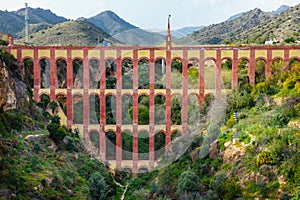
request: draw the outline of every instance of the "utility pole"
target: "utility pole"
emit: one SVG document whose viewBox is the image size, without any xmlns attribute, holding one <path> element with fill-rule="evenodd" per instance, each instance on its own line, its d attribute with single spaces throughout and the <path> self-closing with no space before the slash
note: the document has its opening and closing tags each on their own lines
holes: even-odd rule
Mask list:
<svg viewBox="0 0 300 200">
<path fill-rule="evenodd" d="M 28 45 L 29 41 L 29 24 L 28 9 L 28 3 L 25 2 L 25 41 Z"/>
</svg>

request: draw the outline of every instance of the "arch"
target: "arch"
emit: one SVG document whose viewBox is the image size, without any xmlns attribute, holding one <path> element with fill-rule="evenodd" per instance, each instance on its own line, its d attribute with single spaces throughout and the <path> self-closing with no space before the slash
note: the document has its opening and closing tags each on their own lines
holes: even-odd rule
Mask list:
<svg viewBox="0 0 300 200">
<path fill-rule="evenodd" d="M 155 83 L 154 85 L 155 89 L 165 89 L 166 87 L 165 77 L 166 71 L 166 63 L 164 59 L 162 58 L 155 60 Z"/>
<path fill-rule="evenodd" d="M 245 58 L 241 58 L 240 60 L 239 58 L 238 67 L 238 87 L 241 88 L 246 85 L 249 84 L 250 79 L 249 78 L 248 72 L 249 68 L 249 60 Z"/>
<path fill-rule="evenodd" d="M 38 102 L 38 106 L 39 106 L 44 110 L 46 110 L 48 105 L 50 102 L 50 98 L 48 94 L 41 94 L 40 97 L 40 102 Z"/>
<path fill-rule="evenodd" d="M 40 71 L 40 84 L 41 88 L 50 88 L 50 63 L 48 59 L 44 58 L 39 61 Z"/>
<path fill-rule="evenodd" d="M 92 130 L 91 132 L 90 130 L 89 137 L 91 142 L 94 147 L 98 149 L 98 153 L 100 150 L 100 135 L 98 131 Z"/>
<path fill-rule="evenodd" d="M 57 75 L 57 81 L 56 81 L 58 89 L 59 88 L 67 88 L 67 62 L 63 59 L 59 59 L 56 61 Z"/>
<path fill-rule="evenodd" d="M 116 124 L 116 97 L 113 95 L 107 95 L 106 98 L 106 124 Z"/>
<path fill-rule="evenodd" d="M 80 94 L 76 94 L 74 95 L 73 96 L 73 116 L 74 124 L 83 124 L 83 96 Z"/>
<path fill-rule="evenodd" d="M 206 59 L 204 63 L 204 79 L 205 89 L 215 89 L 216 87 L 216 64 L 214 60 L 215 59 Z"/>
<path fill-rule="evenodd" d="M 82 89 L 83 87 L 83 70 L 84 66 L 83 65 L 83 61 L 80 59 L 74 59 L 72 65 L 73 63 L 73 88 L 78 89 Z"/>
<path fill-rule="evenodd" d="M 188 124 L 191 125 L 197 125 L 200 121 L 200 109 L 198 96 L 196 94 L 192 94 L 188 96 Z"/>
<path fill-rule="evenodd" d="M 222 76 L 223 88 L 226 89 L 231 89 L 232 87 L 232 60 L 227 58 L 224 58 L 222 61 L 221 66 L 222 74 L 221 72 Z"/>
<path fill-rule="evenodd" d="M 265 82 L 266 80 L 266 61 L 263 59 L 257 59 L 255 63 L 255 84 L 262 82 Z"/>
<path fill-rule="evenodd" d="M 294 58 L 290 59 L 290 60 L 288 68 L 291 72 L 292 71 L 299 72 L 300 70 L 300 59 L 298 58 Z"/>
<path fill-rule="evenodd" d="M 23 60 L 24 72 L 24 82 L 32 88 L 34 88 L 34 63 L 32 59 L 30 58 L 26 58 Z"/>
<path fill-rule="evenodd" d="M 60 93 L 56 95 L 56 100 L 58 104 L 63 111 L 66 116 L 67 114 L 67 98 L 66 94 Z"/>
<path fill-rule="evenodd" d="M 91 94 L 89 97 L 89 114 L 90 114 L 89 118 L 90 122 L 88 123 L 93 124 L 100 124 L 100 98 L 98 94 Z"/>
<path fill-rule="evenodd" d="M 150 85 L 150 70 L 149 61 L 145 59 L 140 59 L 138 63 L 138 88 L 141 89 L 149 89 Z"/>
<path fill-rule="evenodd" d="M 132 102 L 132 98 L 131 95 L 124 95 L 122 98 L 122 124 L 132 124 L 132 118 L 133 118 L 132 114 L 133 110 L 131 109 L 133 109 L 132 104 L 133 106 Z"/>
<path fill-rule="evenodd" d="M 140 133 L 139 131 L 138 138 L 138 160 L 148 160 L 149 158 L 149 135 L 147 131 L 141 131 Z"/>
<path fill-rule="evenodd" d="M 106 132 L 106 160 L 116 160 L 116 136 L 115 132 L 111 131 L 107 131 L 109 132 Z"/>
<path fill-rule="evenodd" d="M 181 116 L 182 100 L 181 95 L 177 94 L 175 94 L 172 96 L 171 105 L 171 123 L 174 125 L 181 125 Z"/>
<path fill-rule="evenodd" d="M 160 131 L 158 132 L 154 135 L 154 159 L 157 160 L 163 155 L 165 154 L 165 150 L 166 136 L 164 132 Z"/>
<path fill-rule="evenodd" d="M 89 61 L 89 88 L 92 89 L 99 89 L 100 87 L 100 64 L 98 60 L 94 58 Z"/>
<path fill-rule="evenodd" d="M 140 176 L 148 172 L 148 167 L 147 166 L 143 166 L 138 169 L 139 176 Z"/>
<path fill-rule="evenodd" d="M 198 79 L 199 75 L 199 60 L 196 58 L 190 58 L 188 62 L 188 88 L 191 89 L 197 89 L 198 87 L 199 77 Z"/>
<path fill-rule="evenodd" d="M 272 60 L 271 67 L 272 74 L 280 74 L 283 70 L 285 68 L 285 64 L 282 58 L 278 57 L 276 57 L 276 58 Z"/>
<path fill-rule="evenodd" d="M 132 132 L 127 131 L 123 131 L 125 132 L 122 132 L 122 160 L 132 160 L 133 158 L 132 154 L 133 150 L 133 137 L 131 133 Z"/>
<path fill-rule="evenodd" d="M 116 89 L 116 64 L 114 59 L 110 58 L 108 60 L 107 58 L 105 62 L 106 68 L 106 89 Z"/>
<path fill-rule="evenodd" d="M 171 63 L 171 89 L 181 89 L 182 87 L 182 62 L 180 58 L 174 58 Z"/>
<path fill-rule="evenodd" d="M 161 125 L 166 124 L 166 97 L 163 95 L 157 95 L 154 100 L 155 107 L 154 114 L 155 119 L 154 122 L 157 125 Z"/>
<path fill-rule="evenodd" d="M 122 61 L 122 89 L 133 89 L 133 62 L 132 60 L 127 58 Z"/>
<path fill-rule="evenodd" d="M 149 124 L 149 97 L 146 95 L 141 95 L 140 97 L 139 95 L 138 102 L 138 124 L 141 125 L 145 125 Z"/>
</svg>

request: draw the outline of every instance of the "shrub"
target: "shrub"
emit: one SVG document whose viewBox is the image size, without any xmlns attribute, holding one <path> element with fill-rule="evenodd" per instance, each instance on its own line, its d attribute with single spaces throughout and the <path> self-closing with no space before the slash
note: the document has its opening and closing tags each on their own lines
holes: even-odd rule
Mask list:
<svg viewBox="0 0 300 200">
<path fill-rule="evenodd" d="M 106 195 L 108 191 L 109 188 L 106 182 L 104 177 L 102 176 L 100 172 L 96 172 L 92 174 L 91 175 L 89 181 L 90 188 L 89 191 L 91 192 L 89 192 L 92 199 L 102 200 L 106 199 Z"/>
<path fill-rule="evenodd" d="M 264 151 L 260 153 L 259 153 L 256 160 L 256 164 L 259 166 L 265 164 L 271 164 L 273 163 L 273 159 L 270 152 L 268 151 Z"/>
</svg>

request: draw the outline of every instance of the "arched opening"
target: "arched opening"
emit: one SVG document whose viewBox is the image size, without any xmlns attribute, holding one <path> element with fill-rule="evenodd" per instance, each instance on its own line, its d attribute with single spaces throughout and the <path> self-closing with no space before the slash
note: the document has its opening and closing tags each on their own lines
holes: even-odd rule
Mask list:
<svg viewBox="0 0 300 200">
<path fill-rule="evenodd" d="M 116 160 L 116 134 L 114 132 L 110 131 L 106 133 L 106 159 L 109 160 Z"/>
<path fill-rule="evenodd" d="M 112 59 L 107 59 L 106 62 L 106 89 L 116 89 L 116 64 L 114 60 Z"/>
<path fill-rule="evenodd" d="M 248 74 L 249 62 L 247 59 L 240 59 L 238 63 L 238 84 L 239 88 L 243 88 L 245 85 L 249 84 L 249 78 Z"/>
<path fill-rule="evenodd" d="M 266 62 L 262 59 L 258 60 L 257 60 L 255 64 L 255 84 L 262 82 L 265 82 L 266 80 Z"/>
<path fill-rule="evenodd" d="M 67 115 L 67 99 L 66 95 L 62 94 L 58 94 L 56 97 L 56 100 L 60 108 L 61 108 L 65 115 Z"/>
<path fill-rule="evenodd" d="M 165 143 L 166 139 L 164 138 L 166 138 L 164 133 L 163 132 L 159 132 L 155 134 L 154 139 L 154 148 L 155 146 L 154 150 L 155 150 L 154 154 L 155 160 L 157 160 L 162 156 L 165 154 Z"/>
<path fill-rule="evenodd" d="M 83 87 L 83 64 L 82 60 L 78 59 L 75 59 L 73 62 L 73 88 L 78 89 L 82 89 Z"/>
<path fill-rule="evenodd" d="M 46 110 L 49 103 L 50 103 L 50 99 L 49 95 L 45 94 L 42 94 L 40 97 L 40 103 L 39 101 L 37 105 L 43 109 L 45 111 Z"/>
<path fill-rule="evenodd" d="M 195 125 L 199 124 L 200 120 L 200 109 L 199 105 L 198 96 L 195 94 L 190 94 L 188 98 L 188 124 L 191 125 Z"/>
<path fill-rule="evenodd" d="M 122 61 L 122 89 L 133 89 L 133 64 L 132 60 L 128 59 L 126 59 Z"/>
<path fill-rule="evenodd" d="M 179 59 L 174 59 L 173 61 L 172 59 L 171 68 L 171 89 L 181 89 L 182 87 L 182 61 Z"/>
<path fill-rule="evenodd" d="M 222 76 L 223 88 L 226 89 L 231 89 L 232 87 L 232 82 L 231 84 L 232 78 L 232 61 L 229 59 L 224 59 L 221 64 Z"/>
<path fill-rule="evenodd" d="M 59 59 L 56 61 L 57 73 L 57 87 L 60 88 L 67 88 L 67 80 L 66 82 L 67 76 L 67 62 L 63 59 Z"/>
<path fill-rule="evenodd" d="M 40 74 L 41 88 L 50 88 L 50 63 L 48 59 L 42 59 L 42 61 L 41 59 L 39 63 L 40 69 Z"/>
<path fill-rule="evenodd" d="M 89 135 L 90 136 L 90 140 L 93 146 L 93 147 L 97 148 L 97 149 L 99 153 L 100 147 L 100 137 L 98 132 L 96 131 L 91 131 Z"/>
<path fill-rule="evenodd" d="M 214 60 L 210 59 L 208 60 L 206 60 L 204 64 L 204 77 L 205 89 L 210 90 L 212 90 L 216 88 L 216 65 Z"/>
<path fill-rule="evenodd" d="M 271 68 L 272 72 L 272 74 L 280 74 L 282 73 L 284 68 L 285 68 L 285 64 L 283 60 L 280 58 L 276 58 L 278 59 L 274 59 L 272 62 Z"/>
<path fill-rule="evenodd" d="M 171 134 L 171 141 L 177 140 L 175 139 L 178 138 L 182 136 L 181 132 L 177 130 L 175 131 Z"/>
<path fill-rule="evenodd" d="M 141 95 L 140 97 L 139 95 L 138 102 L 138 124 L 141 125 L 145 125 L 149 124 L 149 97 L 145 95 Z"/>
<path fill-rule="evenodd" d="M 96 94 L 92 94 L 94 95 L 90 95 L 89 100 L 89 109 L 90 117 L 89 115 L 90 124 L 100 124 L 100 99 L 98 95 Z"/>
<path fill-rule="evenodd" d="M 25 59 L 23 63 L 25 72 L 24 77 L 24 82 L 32 88 L 34 88 L 34 64 L 32 60 L 30 59 Z"/>
<path fill-rule="evenodd" d="M 161 95 L 157 95 L 154 100 L 155 107 L 155 111 L 154 115 L 155 119 L 155 124 L 158 125 L 162 125 L 166 123 L 166 116 L 165 118 L 166 114 L 166 100 L 165 96 Z"/>
<path fill-rule="evenodd" d="M 300 70 L 300 60 L 296 59 L 292 59 L 289 63 L 289 70 L 293 72 L 299 72 Z"/>
<path fill-rule="evenodd" d="M 112 95 L 108 95 L 107 97 L 106 95 L 106 124 L 116 124 L 116 97 Z"/>
<path fill-rule="evenodd" d="M 138 64 L 138 88 L 141 89 L 149 89 L 150 81 L 150 73 L 149 62 L 145 59 L 141 59 Z"/>
<path fill-rule="evenodd" d="M 129 95 L 124 95 L 122 98 L 122 124 L 126 125 L 131 124 L 132 124 L 132 97 Z"/>
<path fill-rule="evenodd" d="M 149 171 L 148 170 L 146 167 L 142 167 L 137 171 L 139 172 L 139 176 L 141 176 Z"/>
<path fill-rule="evenodd" d="M 132 134 L 129 132 L 122 132 L 122 160 L 132 160 L 132 156 L 133 148 L 132 149 L 133 138 Z"/>
<path fill-rule="evenodd" d="M 191 89 L 196 89 L 198 88 L 199 67 L 199 63 L 198 59 L 190 59 L 188 63 L 188 88 Z"/>
<path fill-rule="evenodd" d="M 83 99 L 82 95 L 77 94 L 73 96 L 73 115 L 74 123 L 77 124 L 83 124 Z"/>
<path fill-rule="evenodd" d="M 89 61 L 89 88 L 92 89 L 99 89 L 100 87 L 100 64 L 98 60 L 97 59 L 93 59 Z"/>
<path fill-rule="evenodd" d="M 159 59 L 155 61 L 155 89 L 165 89 L 166 87 L 165 79 L 166 69 L 166 63 L 164 59 Z"/>
<path fill-rule="evenodd" d="M 149 136 L 147 132 L 140 132 L 138 135 L 138 159 L 141 160 L 148 160 L 149 158 Z"/>
<path fill-rule="evenodd" d="M 172 101 L 171 110 L 171 123 L 174 125 L 181 125 L 181 112 L 182 102 L 181 95 L 176 94 L 172 96 L 172 98 L 171 103 Z"/>
</svg>

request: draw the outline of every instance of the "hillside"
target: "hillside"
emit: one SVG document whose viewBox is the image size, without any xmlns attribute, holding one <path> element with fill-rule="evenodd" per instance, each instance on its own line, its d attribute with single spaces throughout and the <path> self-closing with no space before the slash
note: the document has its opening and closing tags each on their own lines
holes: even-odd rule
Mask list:
<svg viewBox="0 0 300 200">
<path fill-rule="evenodd" d="M 158 45 L 164 42 L 165 38 L 165 37 L 157 33 L 145 31 L 129 23 L 122 19 L 112 11 L 104 11 L 97 15 L 88 19 L 87 20 L 92 23 L 123 43 L 129 45 Z"/>
<path fill-rule="evenodd" d="M 97 27 L 93 24 L 83 20 L 79 20 L 75 21 L 69 21 L 54 25 L 47 28 L 43 30 L 33 33 L 29 35 L 29 43 L 33 45 L 47 46 L 48 45 L 60 45 L 64 46 L 68 45 L 79 46 L 94 46 L 101 45 L 104 40 L 112 44 L 120 44 L 120 42 L 113 38 L 109 35 Z M 20 39 L 15 41 L 16 44 L 22 44 L 24 40 Z"/>
<path fill-rule="evenodd" d="M 283 7 L 272 13 L 279 13 L 275 14 L 264 12 L 259 9 L 255 9 L 248 12 L 242 13 L 235 16 L 224 22 L 217 24 L 213 24 L 176 41 L 176 43 L 181 44 L 187 45 L 204 44 L 229 44 L 233 43 L 238 44 L 250 44 L 254 43 L 259 44 L 264 44 L 266 40 L 271 40 L 275 39 L 282 43 L 287 39 L 295 41 L 300 39 L 300 34 L 298 33 L 299 27 L 300 5 L 298 5 L 288 9 L 284 10 L 288 7 Z"/>
<path fill-rule="evenodd" d="M 249 30 L 254 28 L 266 21 L 271 20 L 272 15 L 268 13 L 265 13 L 259 9 L 254 9 L 233 20 L 227 21 L 217 24 L 210 25 L 198 31 L 194 32 L 188 36 L 180 39 L 175 42 L 181 44 L 189 45 L 202 44 L 223 44 L 227 42 L 231 38 L 245 31 L 245 30 Z"/>
<path fill-rule="evenodd" d="M 6 11 L 0 11 L 0 16 L 1 20 L 0 27 L 0 32 L 3 33 L 7 33 L 11 34 L 16 37 L 23 37 L 24 35 L 24 29 L 25 25 L 24 18 L 24 8 L 17 11 L 10 12 Z M 60 17 L 56 15 L 49 10 L 45 10 L 40 8 L 29 8 L 28 14 L 29 16 L 30 31 L 33 32 L 40 30 L 45 27 L 51 25 L 67 21 L 64 17 Z M 37 28 L 36 24 L 42 25 Z"/>
<path fill-rule="evenodd" d="M 267 40 L 271 40 L 275 39 L 281 43 L 286 43 L 285 40 L 289 38 L 293 41 L 300 40 L 299 26 L 300 18 L 300 4 L 272 17 L 272 19 L 254 28 L 245 30 L 245 31 L 230 38 L 230 40 L 236 43 L 254 43 L 263 44 Z"/>
</svg>

